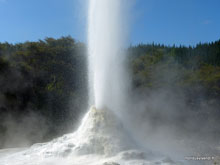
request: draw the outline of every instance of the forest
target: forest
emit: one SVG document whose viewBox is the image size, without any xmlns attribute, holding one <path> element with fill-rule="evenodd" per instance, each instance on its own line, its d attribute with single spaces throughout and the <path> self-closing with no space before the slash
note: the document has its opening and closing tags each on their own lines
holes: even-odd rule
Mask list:
<svg viewBox="0 0 220 165">
<path fill-rule="evenodd" d="M 30 42 L 11 44 L 6 42 L 0 44 L 0 148 L 11 147 L 16 144 L 21 146 L 33 144 L 33 143 L 46 141 L 63 134 L 72 131 L 76 126 L 88 106 L 87 71 L 87 51 L 86 44 L 76 41 L 72 37 L 68 36 L 57 39 L 49 38 L 35 42 Z M 173 93 L 178 97 L 184 98 L 184 102 L 187 106 L 187 110 L 179 109 L 182 114 L 192 114 L 197 116 L 201 120 L 209 120 L 214 123 L 220 123 L 220 113 L 218 108 L 220 103 L 220 39 L 219 41 L 208 43 L 200 43 L 195 46 L 167 46 L 159 44 L 142 44 L 134 46 L 130 46 L 127 50 L 127 62 L 132 84 L 132 92 L 143 97 L 148 97 L 152 91 L 158 91 L 165 90 Z M 216 135 L 220 135 L 216 125 L 211 131 Z M 163 120 L 155 112 L 155 120 Z M 183 121 L 189 115 L 181 115 Z M 31 144 L 23 144 L 22 141 L 27 141 Z M 205 105 L 210 108 L 201 108 Z M 19 138 L 21 139 L 18 144 Z"/>
</svg>

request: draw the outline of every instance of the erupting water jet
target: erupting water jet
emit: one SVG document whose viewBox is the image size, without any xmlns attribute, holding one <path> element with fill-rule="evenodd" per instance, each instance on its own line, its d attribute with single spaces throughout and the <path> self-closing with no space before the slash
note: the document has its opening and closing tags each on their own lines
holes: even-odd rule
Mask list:
<svg viewBox="0 0 220 165">
<path fill-rule="evenodd" d="M 126 75 L 125 68 L 123 64 L 125 60 L 125 55 L 123 51 L 123 48 L 125 44 L 125 34 L 126 30 L 125 23 L 125 16 L 124 18 L 125 11 L 123 11 L 124 5 L 124 0 L 89 0 L 88 26 L 88 37 L 89 69 L 89 75 L 90 105 L 93 104 L 99 109 L 107 108 L 110 109 L 117 109 L 124 101 L 125 95 L 127 90 L 126 87 L 127 81 Z"/>
</svg>

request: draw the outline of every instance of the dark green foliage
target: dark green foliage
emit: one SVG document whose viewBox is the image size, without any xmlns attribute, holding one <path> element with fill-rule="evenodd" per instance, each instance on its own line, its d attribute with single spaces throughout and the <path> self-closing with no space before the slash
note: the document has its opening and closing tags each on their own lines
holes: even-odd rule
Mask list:
<svg viewBox="0 0 220 165">
<path fill-rule="evenodd" d="M 34 127 L 30 126 L 28 137 L 31 143 L 47 139 L 68 132 L 68 128 L 72 131 L 75 123 L 81 114 L 87 107 L 87 68 L 86 48 L 84 44 L 77 42 L 70 37 L 63 37 L 59 39 L 48 38 L 35 42 L 28 42 L 16 44 L 0 43 L 0 149 L 7 140 L 10 129 L 8 126 L 9 119 L 13 121 L 13 130 L 18 128 L 20 123 L 29 123 L 27 117 L 34 112 L 35 116 L 40 116 L 39 121 L 34 122 Z M 199 44 L 195 47 L 175 46 L 167 46 L 154 44 L 133 46 L 128 49 L 129 55 L 128 61 L 132 74 L 133 89 L 139 91 L 143 89 L 159 91 L 162 89 L 171 89 L 180 93 L 187 98 L 186 103 L 194 106 L 196 102 L 202 98 L 208 102 L 219 103 L 220 95 L 220 40 L 209 44 Z M 31 138 L 36 137 L 37 131 L 42 132 L 41 127 L 45 127 L 45 124 L 49 125 L 41 138 Z M 215 110 L 215 117 L 217 120 L 220 113 Z M 205 112 L 198 112 L 199 115 Z"/>
<path fill-rule="evenodd" d="M 2 132 L 7 131 L 4 125 L 4 121 L 8 116 L 19 123 L 19 118 L 21 118 L 32 112 L 36 113 L 46 119 L 49 126 L 48 131 L 45 136 L 51 137 L 68 131 L 68 124 L 73 130 L 73 126 L 69 123 L 74 123 L 80 114 L 81 109 L 86 109 L 87 98 L 86 61 L 86 52 L 85 45 L 75 41 L 70 37 L 63 37 L 59 39 L 47 38 L 45 40 L 36 42 L 28 42 L 21 44 L 16 44 L 14 45 L 6 43 L 0 44 L 0 102 L 1 100 L 0 109 L 0 141 L 2 141 Z"/>
<path fill-rule="evenodd" d="M 185 88 L 188 90 L 194 89 L 199 86 L 206 92 L 210 95 L 215 96 L 220 96 L 220 40 L 209 44 L 198 44 L 195 48 L 182 46 L 178 47 L 174 46 L 172 47 L 168 47 L 157 45 L 139 45 L 134 47 L 130 47 L 129 50 L 131 66 L 133 69 L 133 87 L 137 88 L 142 87 L 158 88 L 161 87 L 170 86 L 168 85 Z"/>
</svg>

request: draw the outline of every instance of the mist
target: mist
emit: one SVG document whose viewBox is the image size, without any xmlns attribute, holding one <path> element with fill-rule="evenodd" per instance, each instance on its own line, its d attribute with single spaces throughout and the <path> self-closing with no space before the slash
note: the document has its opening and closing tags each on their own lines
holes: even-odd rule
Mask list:
<svg viewBox="0 0 220 165">
<path fill-rule="evenodd" d="M 126 103 L 126 108 L 122 110 L 123 117 L 121 118 L 130 131 L 130 132 L 140 146 L 147 151 L 151 150 L 160 153 L 164 153 L 174 159 L 179 160 L 183 160 L 188 156 L 218 156 L 219 152 L 218 143 L 219 145 L 219 129 L 218 127 L 219 123 L 218 119 L 219 113 L 219 102 L 214 98 L 209 98 L 205 91 L 207 91 L 201 85 L 189 87 L 192 91 L 188 91 L 182 85 L 176 85 L 178 79 L 183 79 L 185 75 L 180 64 L 172 59 L 172 65 L 166 68 L 166 60 L 157 63 L 152 70 L 152 82 L 158 85 L 147 87 L 134 87 L 135 82 L 134 73 L 130 72 L 130 76 L 133 87 L 130 91 L 129 96 L 130 101 Z M 199 94 L 193 92 L 193 88 L 197 88 L 194 91 L 199 90 Z"/>
<path fill-rule="evenodd" d="M 34 143 L 47 140 L 46 136 L 48 133 L 50 127 L 51 127 L 44 117 L 37 114 L 33 112 L 30 112 L 23 117 L 17 118 L 10 116 L 4 116 L 4 117 L 1 121 L 1 127 L 5 131 L 1 132 L 1 145 L 0 143 L 1 148 L 11 148 L 28 147 Z"/>
</svg>

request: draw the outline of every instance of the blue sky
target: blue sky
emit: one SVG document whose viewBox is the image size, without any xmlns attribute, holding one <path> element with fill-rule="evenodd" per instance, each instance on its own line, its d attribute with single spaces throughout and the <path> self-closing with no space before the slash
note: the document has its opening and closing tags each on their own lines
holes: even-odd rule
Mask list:
<svg viewBox="0 0 220 165">
<path fill-rule="evenodd" d="M 136 0 L 136 2 L 132 9 L 131 15 L 132 19 L 131 44 L 144 43 L 162 43 L 168 45 L 178 44 L 189 45 L 194 45 L 199 42 L 210 42 L 220 39 L 220 0 Z M 6 42 L 15 43 L 27 41 L 34 41 L 48 37 L 53 37 L 57 38 L 61 36 L 71 35 L 77 40 L 82 41 L 86 41 L 86 19 L 85 4 L 86 0 L 0 0 L 0 42 Z"/>
</svg>

